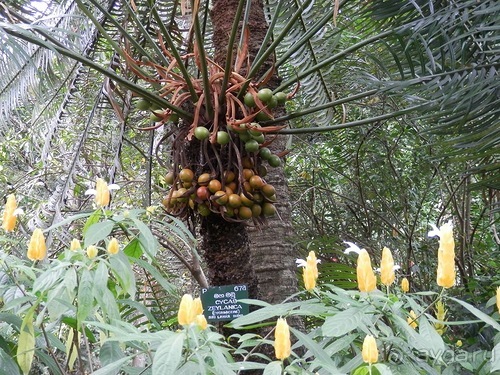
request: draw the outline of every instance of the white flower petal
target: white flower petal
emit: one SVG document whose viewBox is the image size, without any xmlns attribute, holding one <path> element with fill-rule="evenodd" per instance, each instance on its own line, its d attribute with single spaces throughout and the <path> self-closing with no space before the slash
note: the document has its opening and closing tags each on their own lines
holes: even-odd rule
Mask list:
<svg viewBox="0 0 500 375">
<path fill-rule="evenodd" d="M 344 254 L 349 254 L 350 252 L 354 252 L 359 255 L 362 250 L 355 244 L 351 242 L 346 241 L 342 241 L 345 243 L 349 245 L 349 249 L 348 247 L 345 251 L 344 249 Z"/>
<path fill-rule="evenodd" d="M 394 265 L 393 267 L 393 271 L 396 271 L 402 268 L 401 267 L 400 265 Z"/>
<path fill-rule="evenodd" d="M 428 237 L 433 237 L 438 236 L 438 237 L 440 236 L 440 232 L 439 228 L 435 225 L 433 224 L 429 224 L 432 226 L 433 230 L 428 232 Z"/>
<path fill-rule="evenodd" d="M 24 214 L 24 210 L 21 208 L 17 208 L 13 213 L 14 217 L 15 215 L 16 217 Z"/>
<path fill-rule="evenodd" d="M 307 264 L 307 262 L 303 259 L 296 259 L 296 266 L 299 267 L 305 267 Z"/>
<path fill-rule="evenodd" d="M 108 184 L 108 189 L 111 190 L 116 190 L 120 189 L 120 186 L 116 184 L 110 184 L 109 186 Z"/>
<path fill-rule="evenodd" d="M 89 189 L 83 194 L 88 195 L 96 195 L 97 193 L 98 192 L 94 189 Z"/>
</svg>

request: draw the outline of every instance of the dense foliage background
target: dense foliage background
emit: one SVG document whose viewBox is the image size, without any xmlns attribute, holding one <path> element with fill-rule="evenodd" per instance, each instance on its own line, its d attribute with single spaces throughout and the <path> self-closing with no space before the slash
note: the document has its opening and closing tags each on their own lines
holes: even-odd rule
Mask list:
<svg viewBox="0 0 500 375">
<path fill-rule="evenodd" d="M 242 25 L 250 25 L 244 7 L 263 7 L 269 32 L 259 56 L 273 56 L 277 90 L 298 91 L 275 122 L 289 125 L 281 133 L 287 150 L 285 172 L 290 194 L 277 197 L 292 208 L 293 234 L 284 239 L 302 259 L 312 249 L 321 261 L 319 287 L 313 294 L 302 292 L 298 300 L 260 309 L 232 326 L 249 328 L 281 315 L 303 317 L 307 332 L 291 331 L 300 342 L 287 371 L 300 374 L 299 368 L 325 373 L 365 371 L 358 351 L 365 333 L 376 332 L 385 349 L 379 373 L 488 373 L 498 368 L 498 315 L 494 303 L 500 260 L 499 102 L 500 98 L 498 21 L 500 6 L 496 1 L 398 1 L 364 2 L 356 1 L 241 2 Z M 0 191 L 4 197 L 14 192 L 23 211 L 15 233 L 2 233 L 0 357 L 13 374 L 30 370 L 20 346 L 31 344 L 22 332 L 36 332 L 36 360 L 32 371 L 118 373 L 165 373 L 166 357 L 179 366 L 179 373 L 235 373 L 246 359 L 259 371 L 266 366 L 253 361 L 252 348 L 271 343 L 270 338 L 236 333 L 237 345 L 228 346 L 214 328 L 203 332 L 192 326 L 176 333 L 177 300 L 185 292 L 196 293 L 208 270 L 199 254 L 200 228 L 166 215 L 160 204 L 169 186 L 164 181 L 172 145 L 163 141 L 168 126 L 149 131 L 139 129 L 151 126 L 150 113 L 136 107 L 140 97 L 164 105 L 154 85 L 139 81 L 121 52 L 127 47 L 139 59 L 159 60 L 158 31 L 182 55 L 198 49 L 212 57 L 215 49 L 212 40 L 213 23 L 208 2 L 201 2 L 194 18 L 189 2 L 104 2 L 96 1 L 7 2 L 0 8 Z M 378 268 L 382 246 L 390 247 L 398 266 L 397 277 L 410 279 L 411 297 L 396 288 L 371 298 L 356 292 L 355 256 L 344 254 L 346 240 L 367 249 Z M 453 221 L 456 245 L 457 283 L 444 293 L 435 285 L 436 241 L 427 237 L 431 224 L 443 223 Z M 119 185 L 108 208 L 94 210 L 92 196 L 85 194 L 99 176 Z M 34 265 L 25 258 L 26 244 L 35 228 L 44 228 L 48 250 L 47 260 Z M 434 331 L 434 303 L 446 299 L 447 321 L 453 322 L 442 337 Z M 405 324 L 410 308 L 420 314 L 420 330 L 413 334 Z M 117 259 L 107 255 L 106 246 L 112 235 L 121 239 L 121 251 Z M 344 333 L 332 326 L 360 312 L 370 317 L 353 319 Z M 391 361 L 392 346 L 403 352 L 428 353 Z M 101 247 L 97 260 L 88 259 L 84 251 L 91 244 Z M 68 250 L 72 238 L 81 239 L 84 250 L 74 254 Z M 281 373 L 282 366 L 266 356 L 270 373 Z M 455 353 L 452 361 L 439 362 L 437 353 Z M 203 66 L 190 65 L 190 73 L 203 77 Z M 249 41 L 239 37 L 233 40 L 237 51 Z M 463 361 L 456 353 L 481 353 Z M 81 284 L 95 278 L 90 294 Z M 64 289 L 66 303 L 54 297 Z M 203 356 L 195 356 L 195 347 L 202 348 Z M 192 30 L 201 27 L 203 38 Z M 422 347 L 409 345 L 420 340 Z"/>
</svg>

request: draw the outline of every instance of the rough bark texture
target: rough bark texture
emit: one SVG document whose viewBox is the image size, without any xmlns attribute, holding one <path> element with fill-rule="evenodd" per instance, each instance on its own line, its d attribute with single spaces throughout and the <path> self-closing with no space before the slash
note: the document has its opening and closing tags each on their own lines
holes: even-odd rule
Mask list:
<svg viewBox="0 0 500 375">
<path fill-rule="evenodd" d="M 235 284 L 247 284 L 249 288 L 249 293 L 251 298 L 256 298 L 256 282 L 255 277 L 251 263 L 248 237 L 243 223 L 230 223 L 226 221 L 221 217 L 217 215 L 211 215 L 204 219 L 201 226 L 202 244 L 205 261 L 208 268 L 208 278 L 212 286 L 217 286 Z"/>
<path fill-rule="evenodd" d="M 222 282 L 233 283 L 239 277 L 247 277 L 255 287 L 250 289 L 252 296 L 271 303 L 279 303 L 289 296 L 297 292 L 297 282 L 295 262 L 296 255 L 295 250 L 289 240 L 292 234 L 290 197 L 284 173 L 282 168 L 270 168 L 269 174 L 265 177 L 266 181 L 275 187 L 278 200 L 276 204 L 278 215 L 269 219 L 267 227 L 255 228 L 233 227 L 223 223 L 212 223 L 206 227 L 207 231 L 225 228 L 224 232 L 231 232 L 231 236 L 237 237 L 239 242 L 234 251 L 224 248 L 224 237 L 220 236 L 220 247 L 215 246 L 205 253 L 210 266 L 209 277 L 213 282 Z M 213 39 L 216 50 L 215 61 L 224 67 L 232 24 L 239 0 L 214 0 L 211 15 L 214 31 Z M 250 63 L 252 61 L 262 43 L 267 29 L 262 2 L 253 0 L 250 16 L 248 50 Z M 275 151 L 283 151 L 285 142 L 285 137 L 280 137 L 269 147 Z M 303 330 L 303 323 L 299 318 L 289 320 L 289 324 Z M 277 87 L 279 80 L 276 74 L 266 85 L 271 88 Z M 272 358 L 274 354 L 272 346 L 268 346 L 259 350 Z M 261 71 L 267 70 L 273 61 L 268 61 Z M 253 270 L 243 272 L 246 263 Z M 240 74 L 245 75 L 248 67 L 244 66 Z M 260 331 L 261 335 L 267 334 L 271 328 Z M 243 241 L 247 241 L 247 245 L 243 247 Z"/>
<path fill-rule="evenodd" d="M 297 291 L 297 284 L 294 263 L 295 254 L 291 243 L 287 241 L 292 232 L 291 219 L 291 208 L 288 189 L 282 168 L 271 168 L 270 173 L 265 177 L 266 181 L 274 186 L 277 191 L 278 202 L 276 206 L 279 214 L 269 220 L 269 225 L 263 228 L 252 229 L 248 230 L 250 238 L 250 255 L 251 265 L 255 273 L 257 289 L 252 294 L 259 298 L 272 303 L 278 303 L 288 296 Z M 215 0 L 213 4 L 211 15 L 214 31 L 215 58 L 216 62 L 224 66 L 227 51 L 230 32 L 239 0 Z M 262 1 L 253 0 L 249 17 L 249 37 L 248 44 L 249 61 L 252 61 L 261 45 L 267 30 Z M 270 147 L 282 151 L 284 146 L 284 139 L 278 139 Z M 231 252 L 225 255 L 221 253 L 215 254 L 217 261 L 224 262 L 225 256 L 231 255 Z M 248 259 L 238 251 L 239 263 Z M 221 272 L 220 270 L 210 270 L 210 278 Z M 243 226 L 239 226 L 237 230 L 245 231 Z M 217 280 L 223 280 L 222 276 L 217 276 Z M 238 271 L 226 270 L 232 274 Z M 269 61 L 265 69 L 273 62 Z M 272 81 L 277 81 L 276 75 Z M 225 227 L 221 223 L 218 227 Z M 217 267 L 218 262 L 212 264 Z M 229 261 L 234 267 L 234 262 Z"/>
</svg>

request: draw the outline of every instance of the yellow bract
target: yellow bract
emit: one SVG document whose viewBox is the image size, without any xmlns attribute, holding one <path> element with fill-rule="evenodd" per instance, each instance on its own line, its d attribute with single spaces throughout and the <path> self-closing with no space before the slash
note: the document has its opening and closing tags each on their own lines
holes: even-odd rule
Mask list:
<svg viewBox="0 0 500 375">
<path fill-rule="evenodd" d="M 439 300 L 436 304 L 436 309 L 435 311 L 436 315 L 436 319 L 443 322 L 446 320 L 446 316 L 447 310 L 445 310 L 444 302 L 440 301 Z M 446 326 L 442 323 L 434 323 L 434 326 L 437 332 L 441 335 L 443 334 L 446 329 Z"/>
<path fill-rule="evenodd" d="M 413 328 L 415 329 L 418 325 L 417 321 L 417 317 L 414 311 L 412 310 L 411 310 L 407 319 L 408 324 Z"/>
<path fill-rule="evenodd" d="M 101 178 L 97 178 L 96 182 L 96 186 L 95 201 L 97 205 L 97 206 L 102 207 L 109 205 L 110 199 L 110 193 L 107 182 Z"/>
<path fill-rule="evenodd" d="M 16 199 L 14 194 L 9 194 L 6 203 L 3 214 L 2 228 L 7 232 L 13 231 L 15 227 L 17 219 L 15 212 L 17 208 L 17 204 Z"/>
<path fill-rule="evenodd" d="M 204 330 L 207 328 L 208 324 L 206 319 L 204 315 L 202 314 L 198 314 L 200 315 L 196 315 L 195 321 L 198 326 L 203 330 Z"/>
<path fill-rule="evenodd" d="M 118 253 L 119 251 L 119 244 L 117 239 L 116 238 L 112 238 L 109 242 L 107 248 L 107 252 L 112 255 L 114 255 Z"/>
<path fill-rule="evenodd" d="M 291 353 L 291 347 L 290 334 L 289 327 L 285 319 L 279 317 L 276 324 L 275 333 L 275 340 L 274 344 L 276 359 L 283 360 L 289 357 Z"/>
<path fill-rule="evenodd" d="M 370 292 L 376 289 L 376 277 L 372 269 L 370 257 L 368 253 L 364 248 L 359 253 L 357 261 L 357 277 L 358 287 L 361 292 Z"/>
<path fill-rule="evenodd" d="M 449 222 L 439 227 L 439 242 L 438 257 L 437 280 L 438 285 L 445 288 L 451 288 L 455 283 L 455 253 L 454 251 L 455 245 L 453 237 L 453 229 L 452 224 Z"/>
<path fill-rule="evenodd" d="M 203 309 L 200 297 L 193 299 L 190 294 L 184 294 L 181 300 L 178 312 L 178 323 L 181 325 L 190 325 L 191 323 L 195 323 L 200 326 L 201 329 L 206 329 L 207 325 L 207 321 L 203 314 Z"/>
<path fill-rule="evenodd" d="M 407 293 L 409 290 L 409 282 L 407 278 L 403 278 L 401 282 L 401 288 L 404 293 Z"/>
<path fill-rule="evenodd" d="M 88 247 L 86 251 L 89 258 L 90 259 L 92 259 L 96 257 L 98 253 L 98 250 L 96 246 L 92 245 Z"/>
<path fill-rule="evenodd" d="M 80 249 L 81 249 L 81 245 L 79 240 L 77 239 L 73 239 L 71 242 L 70 246 L 70 250 L 72 251 L 76 251 Z"/>
<path fill-rule="evenodd" d="M 34 231 L 31 237 L 28 248 L 27 255 L 28 258 L 33 261 L 38 260 L 43 260 L 45 257 L 47 252 L 45 238 L 41 229 L 37 228 Z"/>
<path fill-rule="evenodd" d="M 316 284 L 316 279 L 314 269 L 310 268 L 307 264 L 306 266 L 303 270 L 303 276 L 304 286 L 307 291 L 310 291 L 315 288 Z"/>
<path fill-rule="evenodd" d="M 500 287 L 497 287 L 496 294 L 496 302 L 497 308 L 500 314 Z"/>
<path fill-rule="evenodd" d="M 381 272 L 381 281 L 383 285 L 390 286 L 394 282 L 395 278 L 394 266 L 394 262 L 390 248 L 384 247 L 382 251 L 382 257 L 380 270 Z"/>
<path fill-rule="evenodd" d="M 371 335 L 367 335 L 364 340 L 363 342 L 362 351 L 362 357 L 364 362 L 370 364 L 376 363 L 378 360 L 378 351 L 376 342 L 375 338 Z"/>
</svg>

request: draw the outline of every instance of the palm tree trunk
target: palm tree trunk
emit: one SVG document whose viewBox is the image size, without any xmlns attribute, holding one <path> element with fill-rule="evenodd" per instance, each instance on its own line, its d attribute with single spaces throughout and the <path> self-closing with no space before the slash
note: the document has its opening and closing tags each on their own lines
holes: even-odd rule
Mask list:
<svg viewBox="0 0 500 375">
<path fill-rule="evenodd" d="M 221 222 L 215 223 L 210 218 L 210 225 L 204 235 L 212 237 L 213 235 L 208 229 L 218 233 L 221 227 L 226 236 L 218 235 L 218 240 L 214 242 L 216 249 L 205 248 L 205 253 L 210 270 L 209 277 L 212 283 L 221 281 L 228 282 L 232 280 L 236 281 L 241 277 L 247 277 L 255 287 L 250 289 L 250 295 L 271 303 L 278 303 L 298 290 L 294 262 L 294 251 L 289 239 L 292 233 L 290 196 L 282 168 L 273 168 L 265 178 L 267 183 L 272 184 L 276 190 L 278 215 L 269 219 L 267 227 L 246 229 L 242 224 L 237 225 Z M 214 31 L 215 61 L 224 67 L 230 32 L 239 0 L 214 0 L 211 15 Z M 267 30 L 267 25 L 264 14 L 262 0 L 253 0 L 249 17 L 249 29 L 248 52 L 249 58 L 251 62 L 261 46 Z M 279 137 L 271 146 L 282 152 L 284 145 L 284 140 Z M 277 87 L 278 77 L 274 76 L 268 85 Z M 267 70 L 273 61 L 268 61 L 263 68 Z M 248 67 L 244 66 L 240 72 L 244 76 Z M 223 244 L 233 244 L 237 240 L 237 244 L 228 247 Z M 251 270 L 243 270 L 248 266 Z"/>
</svg>

